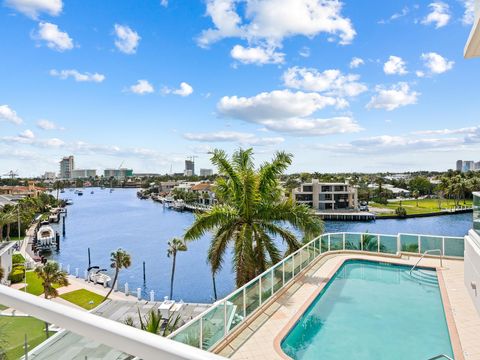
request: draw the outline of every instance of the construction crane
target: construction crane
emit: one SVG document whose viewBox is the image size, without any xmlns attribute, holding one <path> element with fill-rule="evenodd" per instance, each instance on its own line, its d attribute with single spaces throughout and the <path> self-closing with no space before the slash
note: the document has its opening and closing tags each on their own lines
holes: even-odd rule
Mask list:
<svg viewBox="0 0 480 360">
<path fill-rule="evenodd" d="M 191 162 L 195 163 L 195 158 L 198 158 L 198 156 L 194 155 L 190 156 L 186 159 L 193 161 Z"/>
<path fill-rule="evenodd" d="M 2 175 L 2 176 L 6 176 L 11 178 L 12 180 L 16 177 L 18 177 L 18 170 L 15 171 L 11 170 L 7 173 Z"/>
<path fill-rule="evenodd" d="M 121 169 L 123 164 L 124 164 L 124 161 L 123 161 L 119 164 L 121 165 L 117 168 L 120 170 Z"/>
</svg>

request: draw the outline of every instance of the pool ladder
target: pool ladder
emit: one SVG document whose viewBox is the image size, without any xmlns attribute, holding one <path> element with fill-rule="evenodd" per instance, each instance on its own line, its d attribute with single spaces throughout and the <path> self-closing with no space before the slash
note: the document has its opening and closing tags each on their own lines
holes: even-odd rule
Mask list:
<svg viewBox="0 0 480 360">
<path fill-rule="evenodd" d="M 429 360 L 433 360 L 442 359 L 453 360 L 452 358 L 444 354 L 439 354 L 441 355 L 438 355 L 428 359 Z"/>
<path fill-rule="evenodd" d="M 412 267 L 410 271 L 410 276 L 412 273 L 412 272 L 418 265 L 425 256 L 429 253 L 435 252 L 439 252 L 440 256 L 440 266 L 442 269 L 443 265 L 443 255 L 441 249 L 431 249 L 433 250 L 428 250 L 423 253 L 423 254 L 413 267 Z"/>
</svg>

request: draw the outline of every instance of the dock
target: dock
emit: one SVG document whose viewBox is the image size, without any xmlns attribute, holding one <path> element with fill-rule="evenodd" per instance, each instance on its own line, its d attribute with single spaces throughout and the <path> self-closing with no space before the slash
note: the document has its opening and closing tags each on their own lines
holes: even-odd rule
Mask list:
<svg viewBox="0 0 480 360">
<path fill-rule="evenodd" d="M 349 221 L 372 221 L 376 220 L 376 214 L 368 212 L 361 212 L 357 211 L 347 212 L 343 212 L 326 211 L 322 212 L 316 212 L 315 215 L 319 216 L 323 220 Z"/>
</svg>

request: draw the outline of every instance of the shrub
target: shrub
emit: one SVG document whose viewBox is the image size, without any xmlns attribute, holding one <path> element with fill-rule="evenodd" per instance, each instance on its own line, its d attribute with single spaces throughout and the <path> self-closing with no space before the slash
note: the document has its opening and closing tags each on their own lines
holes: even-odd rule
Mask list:
<svg viewBox="0 0 480 360">
<path fill-rule="evenodd" d="M 395 211 L 396 215 L 400 217 L 406 217 L 407 213 L 406 209 L 405 208 L 400 206 L 401 207 L 398 207 Z"/>
<path fill-rule="evenodd" d="M 11 282 L 12 283 L 18 283 L 24 280 L 25 271 L 24 266 L 15 266 L 10 273 L 8 278 Z"/>
<path fill-rule="evenodd" d="M 379 204 L 386 205 L 388 204 L 388 199 L 385 197 L 376 197 L 372 199 L 374 200 L 373 201 Z"/>
<path fill-rule="evenodd" d="M 21 254 L 17 253 L 12 255 L 12 264 L 23 264 L 25 263 L 25 259 Z"/>
</svg>

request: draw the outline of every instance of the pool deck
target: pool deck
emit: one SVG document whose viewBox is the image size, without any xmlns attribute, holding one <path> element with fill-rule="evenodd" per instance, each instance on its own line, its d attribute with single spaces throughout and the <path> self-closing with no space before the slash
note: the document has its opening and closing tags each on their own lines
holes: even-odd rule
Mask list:
<svg viewBox="0 0 480 360">
<path fill-rule="evenodd" d="M 345 260 L 352 259 L 364 259 L 401 264 L 412 265 L 419 259 L 415 256 L 389 257 L 349 253 L 327 255 L 317 261 L 298 279 L 288 288 L 269 303 L 253 318 L 243 326 L 216 349 L 218 354 L 237 360 L 291 359 L 281 351 L 280 342 L 297 320 L 328 282 Z M 439 259 L 425 258 L 420 265 L 437 268 L 440 287 L 453 349 L 456 360 L 480 360 L 480 342 L 478 337 L 480 333 L 480 318 L 468 294 L 464 284 L 464 278 L 463 261 L 443 259 L 443 269 L 439 269 Z"/>
</svg>

